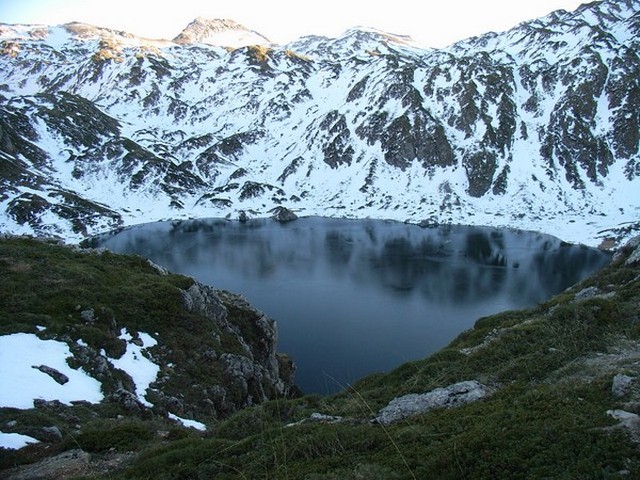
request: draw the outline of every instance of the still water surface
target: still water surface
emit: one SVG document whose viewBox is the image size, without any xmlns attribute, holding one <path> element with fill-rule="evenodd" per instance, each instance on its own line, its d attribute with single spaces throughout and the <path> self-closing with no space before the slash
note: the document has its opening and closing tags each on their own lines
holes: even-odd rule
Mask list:
<svg viewBox="0 0 640 480">
<path fill-rule="evenodd" d="M 153 223 L 127 229 L 98 241 L 99 245 L 117 252 L 140 254 L 174 271 L 186 274 L 215 287 L 242 294 L 255 306 L 277 321 L 279 336 L 278 350 L 292 355 L 297 365 L 297 383 L 307 393 L 332 393 L 370 373 L 388 370 L 404 362 L 425 357 L 443 347 L 480 317 L 505 310 L 530 307 L 565 289 L 607 263 L 610 256 L 595 249 L 561 243 L 558 239 L 537 233 L 491 228 L 454 226 L 426 229 L 413 225 L 375 220 L 304 218 L 285 224 L 266 219 L 242 223 L 220 219 Z"/>
</svg>

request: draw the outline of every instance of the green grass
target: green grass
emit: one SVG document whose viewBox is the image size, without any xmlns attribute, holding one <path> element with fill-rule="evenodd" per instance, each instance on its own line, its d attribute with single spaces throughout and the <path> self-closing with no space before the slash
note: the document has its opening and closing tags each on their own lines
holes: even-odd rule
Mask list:
<svg viewBox="0 0 640 480">
<path fill-rule="evenodd" d="M 531 388 L 523 383 L 506 388 L 489 401 L 454 410 L 442 410 L 387 428 L 363 423 L 339 425 L 304 425 L 293 427 L 271 427 L 240 440 L 223 442 L 224 438 L 210 439 L 193 439 L 189 442 L 148 451 L 127 474 L 127 478 L 181 478 L 186 471 L 191 478 L 358 478 L 364 464 L 371 475 L 392 478 L 606 478 L 632 466 L 637 469 L 637 451 L 621 433 L 607 434 L 602 429 L 613 422 L 604 413 L 607 406 L 607 385 L 585 386 L 571 385 L 559 390 L 548 387 Z M 180 473 L 170 466 L 177 457 L 181 459 Z"/>
<path fill-rule="evenodd" d="M 139 450 L 154 438 L 155 433 L 150 423 L 135 419 L 122 422 L 106 421 L 91 425 L 76 435 L 68 436 L 65 440 L 62 448 L 79 448 L 87 452 L 94 453 L 101 453 L 109 451 L 118 451 L 123 452 Z"/>
</svg>

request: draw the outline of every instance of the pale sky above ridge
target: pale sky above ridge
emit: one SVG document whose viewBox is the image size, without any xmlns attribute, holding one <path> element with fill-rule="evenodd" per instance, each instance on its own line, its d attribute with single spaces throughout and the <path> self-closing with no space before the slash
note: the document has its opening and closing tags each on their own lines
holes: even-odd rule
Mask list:
<svg viewBox="0 0 640 480">
<path fill-rule="evenodd" d="M 315 3 L 287 0 L 227 0 L 221 1 L 181 0 L 0 0 L 0 23 L 30 23 L 56 25 L 76 21 L 121 30 L 148 38 L 173 38 L 190 22 L 197 17 L 232 19 L 282 45 L 305 35 L 313 34 L 334 37 L 355 26 L 368 26 L 392 33 L 408 35 L 424 46 L 442 47 L 462 39 L 491 31 L 507 30 L 521 22 L 546 15 L 557 9 L 574 10 L 583 2 L 579 0 L 429 0 L 418 2 L 414 0 L 372 1 L 326 0 Z"/>
</svg>

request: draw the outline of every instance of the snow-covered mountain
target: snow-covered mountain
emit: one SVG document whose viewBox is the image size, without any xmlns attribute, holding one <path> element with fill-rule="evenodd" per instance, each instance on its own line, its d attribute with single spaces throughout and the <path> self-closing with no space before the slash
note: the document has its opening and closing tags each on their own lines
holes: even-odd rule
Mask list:
<svg viewBox="0 0 640 480">
<path fill-rule="evenodd" d="M 237 216 L 240 211 L 267 216 L 272 209 L 282 205 L 303 215 L 374 217 L 432 223 L 488 224 L 542 230 L 567 240 L 595 244 L 609 234 L 601 230 L 637 222 L 640 216 L 640 0 L 605 0 L 580 6 L 575 12 L 559 11 L 499 34 L 489 33 L 437 50 L 416 47 L 408 38 L 368 29 L 353 29 L 338 38 L 305 37 L 285 46 L 252 45 L 231 49 L 206 44 L 208 29 L 181 43 L 140 39 L 124 33 L 74 23 L 56 27 L 0 25 L 0 206 L 2 231 L 54 234 L 73 239 L 125 224 L 169 218 Z"/>
<path fill-rule="evenodd" d="M 272 44 L 270 40 L 257 32 L 248 29 L 242 25 L 230 19 L 217 19 L 211 20 L 200 17 L 198 17 L 185 28 L 178 36 L 173 39 L 173 42 L 180 44 L 187 44 L 202 43 L 219 46 L 225 46 L 235 48 L 252 45 L 261 44 Z"/>
</svg>

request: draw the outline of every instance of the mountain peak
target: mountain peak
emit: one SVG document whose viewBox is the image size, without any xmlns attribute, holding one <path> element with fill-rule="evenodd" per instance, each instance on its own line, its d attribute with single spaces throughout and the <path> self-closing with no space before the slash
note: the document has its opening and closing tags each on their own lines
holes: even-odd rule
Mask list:
<svg viewBox="0 0 640 480">
<path fill-rule="evenodd" d="M 398 34 L 389 32 L 372 27 L 362 25 L 358 25 L 345 31 L 341 36 L 346 37 L 352 35 L 364 35 L 373 36 L 384 40 L 388 42 L 400 44 L 411 45 L 416 43 L 414 39 L 410 35 Z"/>
<path fill-rule="evenodd" d="M 259 44 L 269 44 L 273 43 L 269 39 L 257 32 L 249 29 L 234 20 L 228 19 L 209 19 L 201 17 L 197 17 L 176 37 L 172 40 L 176 43 L 183 44 L 204 43 L 212 45 L 233 47 L 237 48 L 243 46 Z"/>
</svg>

